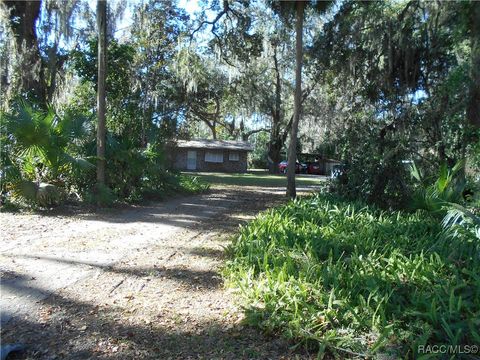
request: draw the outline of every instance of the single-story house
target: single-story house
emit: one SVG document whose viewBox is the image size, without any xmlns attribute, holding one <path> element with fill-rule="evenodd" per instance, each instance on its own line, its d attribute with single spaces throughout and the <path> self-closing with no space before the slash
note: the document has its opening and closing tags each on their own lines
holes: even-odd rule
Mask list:
<svg viewBox="0 0 480 360">
<path fill-rule="evenodd" d="M 173 163 L 173 167 L 178 170 L 191 171 L 220 172 L 247 172 L 247 158 L 248 152 L 254 150 L 250 143 L 242 141 L 197 139 L 188 141 L 182 140 L 178 140 L 172 149 L 171 159 Z"/>
</svg>

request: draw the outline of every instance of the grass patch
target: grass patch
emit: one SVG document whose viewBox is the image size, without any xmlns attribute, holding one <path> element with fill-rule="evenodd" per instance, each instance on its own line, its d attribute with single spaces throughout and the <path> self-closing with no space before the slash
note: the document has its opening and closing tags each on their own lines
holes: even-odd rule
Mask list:
<svg viewBox="0 0 480 360">
<path fill-rule="evenodd" d="M 436 220 L 421 212 L 410 214 L 398 212 L 385 212 L 359 204 L 349 203 L 323 195 L 292 202 L 282 207 L 265 212 L 241 230 L 239 236 L 230 249 L 231 258 L 225 271 L 227 281 L 238 289 L 244 301 L 248 321 L 268 331 L 280 332 L 285 336 L 316 350 L 342 357 L 363 354 L 388 353 L 408 358 L 419 357 L 419 345 L 469 345 L 480 344 L 480 279 L 479 242 L 471 233 L 465 232 L 452 237 L 444 233 Z"/>
<path fill-rule="evenodd" d="M 286 187 L 287 181 L 286 176 L 281 174 L 275 175 L 269 174 L 268 172 L 256 170 L 246 173 L 190 173 L 211 184 L 224 185 L 249 186 L 272 187 Z M 321 185 L 323 181 L 323 178 L 317 176 L 303 175 L 296 175 L 296 182 L 297 186 L 304 186 Z"/>
<path fill-rule="evenodd" d="M 162 181 L 155 184 L 157 188 L 151 187 L 144 189 L 138 201 L 149 200 L 163 200 L 181 194 L 191 195 L 196 194 L 203 193 L 209 190 L 210 184 L 197 176 L 195 176 L 184 174 L 174 174 L 167 176 Z"/>
</svg>

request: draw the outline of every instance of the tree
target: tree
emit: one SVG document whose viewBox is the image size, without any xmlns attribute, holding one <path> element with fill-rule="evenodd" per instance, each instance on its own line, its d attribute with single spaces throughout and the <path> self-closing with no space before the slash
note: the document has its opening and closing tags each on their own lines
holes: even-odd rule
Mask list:
<svg viewBox="0 0 480 360">
<path fill-rule="evenodd" d="M 158 0 L 148 0 L 135 5 L 134 12 L 134 20 L 135 26 L 132 30 L 131 45 L 135 47 L 135 60 L 132 66 L 135 76 L 132 86 L 139 94 L 139 108 L 136 115 L 141 117 L 136 123 L 141 126 L 143 146 L 152 141 L 152 135 L 158 136 L 175 136 L 177 121 L 184 106 L 185 95 L 183 85 L 175 70 L 179 42 L 186 34 L 185 24 L 188 20 L 187 14 L 173 2 Z M 159 127 L 162 135 L 156 131 Z"/>
<path fill-rule="evenodd" d="M 471 9 L 469 22 L 470 24 L 471 60 L 470 69 L 470 87 L 469 102 L 467 108 L 467 117 L 471 126 L 478 130 L 480 129 L 480 2 L 472 1 L 470 3 Z"/>
<path fill-rule="evenodd" d="M 97 98 L 97 115 L 98 119 L 97 130 L 97 185 L 100 187 L 105 184 L 105 152 L 106 130 L 106 95 L 105 91 L 106 85 L 106 47 L 107 43 L 106 34 L 107 27 L 106 18 L 106 13 L 107 7 L 106 0 L 97 0 L 97 19 L 98 41 L 98 75 Z"/>
<path fill-rule="evenodd" d="M 0 53 L 0 65 L 2 69 L 1 83 L 3 105 L 7 105 L 14 98 L 19 95 L 44 107 L 54 101 L 59 89 L 63 84 L 64 64 L 68 57 L 65 50 L 74 46 L 83 40 L 88 28 L 73 27 L 74 20 L 82 15 L 80 9 L 83 3 L 79 1 L 66 2 L 59 0 L 39 1 L 17 1 L 1 0 L 0 5 L 0 12 L 4 12 L 8 21 L 0 25 L 1 40 Z"/>
<path fill-rule="evenodd" d="M 272 2 L 271 5 L 276 12 L 281 16 L 287 24 L 295 12 L 295 32 L 296 36 L 295 51 L 296 55 L 295 64 L 295 81 L 294 112 L 292 124 L 290 130 L 290 142 L 288 152 L 287 183 L 287 190 L 286 195 L 292 198 L 296 198 L 295 172 L 297 157 L 297 144 L 298 130 L 302 107 L 302 101 L 303 97 L 301 84 L 302 78 L 303 50 L 303 33 L 304 13 L 307 5 L 319 14 L 325 12 L 330 4 L 330 1 L 300 1 L 294 1 Z"/>
<path fill-rule="evenodd" d="M 43 67 L 37 36 L 36 24 L 40 14 L 41 5 L 41 1 L 7 1 L 3 1 L 9 12 L 9 17 L 10 27 L 15 37 L 17 52 L 22 55 L 23 69 L 20 74 L 21 78 L 20 85 L 20 89 L 25 93 L 31 93 L 41 102 L 45 102 L 46 98 L 46 86 L 43 74 Z"/>
<path fill-rule="evenodd" d="M 305 3 L 302 1 L 297 1 L 295 6 L 296 10 L 295 30 L 296 34 L 296 48 L 295 85 L 294 108 L 293 123 L 291 128 L 290 141 L 288 152 L 287 184 L 287 190 L 286 195 L 292 198 L 296 198 L 295 173 L 297 154 L 297 139 L 298 129 L 301 111 L 301 105 L 302 89 L 301 85 L 302 75 L 303 49 L 303 29 L 304 11 Z"/>
<path fill-rule="evenodd" d="M 108 70 L 105 76 L 105 91 L 108 95 L 108 103 L 106 103 L 106 127 L 111 133 L 128 138 L 136 146 L 145 143 L 144 128 L 149 128 L 149 117 L 143 113 L 141 102 L 146 97 L 135 84 L 137 48 L 134 43 L 126 42 L 119 43 L 116 39 L 110 39 L 106 48 L 107 52 L 106 66 Z M 93 112 L 96 108 L 96 96 L 98 80 L 98 38 L 91 38 L 82 49 L 73 51 L 69 54 L 71 67 L 80 79 L 81 85 L 76 88 L 73 100 L 71 105 L 80 111 L 86 113 Z"/>
<path fill-rule="evenodd" d="M 212 52 L 219 54 L 223 64 L 222 69 L 231 79 L 226 91 L 227 104 L 223 107 L 229 110 L 226 114 L 230 119 L 225 123 L 227 131 L 234 137 L 248 138 L 249 134 L 264 130 L 270 132 L 270 138 L 267 144 L 269 169 L 271 173 L 278 173 L 278 163 L 282 160 L 282 152 L 294 118 L 290 117 L 292 93 L 291 78 L 293 74 L 294 55 L 292 57 L 294 43 L 291 39 L 291 31 L 279 21 L 278 16 L 263 3 L 250 3 L 248 8 L 239 7 L 234 9 L 234 17 L 226 16 L 224 20 L 218 19 L 215 26 L 212 30 L 214 37 L 210 43 L 213 47 Z M 245 117 L 254 120 L 261 127 L 245 131 Z M 234 123 L 236 119 L 240 119 L 238 129 Z"/>
<path fill-rule="evenodd" d="M 447 163 L 450 167 L 465 156 L 470 146 L 476 142 L 468 134 L 473 121 L 468 118 L 467 106 L 474 104 L 474 88 L 478 88 L 474 75 L 479 66 L 470 66 L 474 61 L 474 24 L 472 2 L 362 2 L 348 1 L 341 4 L 335 15 L 324 25 L 324 32 L 317 37 L 315 58 L 322 63 L 319 67 L 325 69 L 322 86 L 330 98 L 333 128 L 332 139 L 348 168 L 348 175 L 338 182 L 337 189 L 344 196 L 349 196 L 385 207 L 400 207 L 408 202 L 410 181 L 404 160 L 413 160 L 427 173 L 433 175 L 440 164 Z"/>
</svg>

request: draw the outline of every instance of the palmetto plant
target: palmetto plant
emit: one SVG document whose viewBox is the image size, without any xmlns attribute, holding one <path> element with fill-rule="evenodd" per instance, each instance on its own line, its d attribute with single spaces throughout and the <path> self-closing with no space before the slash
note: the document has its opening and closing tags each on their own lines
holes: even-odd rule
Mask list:
<svg viewBox="0 0 480 360">
<path fill-rule="evenodd" d="M 13 112 L 1 114 L 2 140 L 1 173 L 2 191 L 9 191 L 16 195 L 35 200 L 40 183 L 44 182 L 59 186 L 64 186 L 68 175 L 77 170 L 87 170 L 95 168 L 93 164 L 79 155 L 78 150 L 91 131 L 87 119 L 67 111 L 61 118 L 51 107 L 47 110 L 38 109 L 28 103 L 21 101 L 14 107 Z"/>
<path fill-rule="evenodd" d="M 465 166 L 465 161 L 461 160 L 455 164 L 453 168 L 449 169 L 446 164 L 442 164 L 439 170 L 438 177 L 433 181 L 424 178 L 416 166 L 412 164 L 411 171 L 411 175 L 417 180 L 418 184 L 417 189 L 412 198 L 412 205 L 414 209 L 424 209 L 434 214 L 443 215 L 443 224 L 445 228 L 450 228 L 456 224 L 473 225 L 477 237 L 480 238 L 480 218 L 469 210 L 467 202 L 463 195 L 466 184 L 465 178 L 462 173 Z"/>
<path fill-rule="evenodd" d="M 446 210 L 445 206 L 451 203 L 463 203 L 463 191 L 465 187 L 465 180 L 463 176 L 459 176 L 463 170 L 465 165 L 465 161 L 459 161 L 453 168 L 449 169 L 445 163 L 441 165 L 436 179 L 425 178 L 421 172 L 414 163 L 411 166 L 411 174 L 417 182 L 417 188 L 412 198 L 412 205 L 414 209 L 423 209 L 433 213 L 439 213 L 444 214 Z"/>
</svg>

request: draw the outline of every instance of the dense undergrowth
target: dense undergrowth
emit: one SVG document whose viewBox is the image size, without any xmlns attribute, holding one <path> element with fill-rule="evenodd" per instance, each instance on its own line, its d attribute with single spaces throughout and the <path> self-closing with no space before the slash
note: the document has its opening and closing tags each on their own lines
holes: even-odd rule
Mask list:
<svg viewBox="0 0 480 360">
<path fill-rule="evenodd" d="M 373 354 L 386 353 L 409 358 L 420 357 L 419 346 L 433 344 L 451 345 L 480 344 L 480 304 L 480 242 L 472 228 L 458 225 L 446 231 L 436 218 L 423 211 L 413 213 L 387 212 L 357 203 L 347 202 L 325 195 L 318 195 L 311 198 L 291 202 L 283 207 L 267 211 L 243 228 L 231 249 L 232 255 L 225 272 L 230 284 L 238 288 L 245 303 L 248 321 L 268 331 L 279 332 L 303 345 L 342 358 L 357 354 Z"/>
<path fill-rule="evenodd" d="M 108 206 L 118 202 L 134 202 L 161 199 L 179 193 L 189 194 L 206 191 L 210 186 L 198 178 L 179 174 L 166 167 L 164 143 L 161 138 L 153 138 L 150 143 L 140 146 L 129 138 L 108 132 L 106 139 L 106 180 L 104 185 L 98 187 L 96 177 L 96 135 L 92 118 L 73 111 L 58 112 L 51 108 L 45 109 L 35 104 L 20 100 L 10 112 L 0 113 L 0 205 L 39 207 L 50 207 L 71 200 Z"/>
</svg>

